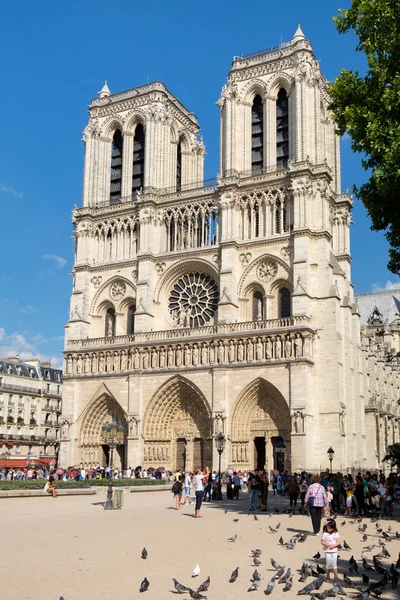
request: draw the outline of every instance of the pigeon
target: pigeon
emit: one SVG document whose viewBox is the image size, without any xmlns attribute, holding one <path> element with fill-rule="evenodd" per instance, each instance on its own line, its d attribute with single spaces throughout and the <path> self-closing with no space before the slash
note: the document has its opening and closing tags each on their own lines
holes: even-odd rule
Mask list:
<svg viewBox="0 0 400 600">
<path fill-rule="evenodd" d="M 318 560 L 320 559 L 321 555 L 319 551 L 318 550 L 317 555 L 316 553 L 313 557 L 313 559 Z"/>
<path fill-rule="evenodd" d="M 345 526 L 346 522 L 347 521 L 343 521 L 341 524 L 341 526 Z"/>
<path fill-rule="evenodd" d="M 237 519 L 233 519 L 233 522 L 237 523 L 239 520 L 239 518 L 235 518 Z"/>
<path fill-rule="evenodd" d="M 261 581 L 261 576 L 256 569 L 253 574 L 252 579 L 254 581 Z"/>
<path fill-rule="evenodd" d="M 362 580 L 365 585 L 368 585 L 369 581 L 369 577 L 367 575 L 363 574 L 362 575 Z"/>
<path fill-rule="evenodd" d="M 208 578 L 197 588 L 197 592 L 203 592 L 207 591 L 210 585 L 210 576 L 208 576 Z"/>
<path fill-rule="evenodd" d="M 264 591 L 265 596 L 266 595 L 270 595 L 274 589 L 275 585 L 275 582 L 272 578 L 272 580 L 268 582 L 267 587 Z"/>
<path fill-rule="evenodd" d="M 278 530 L 280 528 L 281 524 L 279 521 L 278 524 L 276 526 L 276 530 Z"/>
<path fill-rule="evenodd" d="M 326 573 L 325 569 L 324 569 L 318 565 L 317 566 L 317 573 L 321 575 L 325 575 Z"/>
<path fill-rule="evenodd" d="M 279 583 L 286 583 L 291 577 L 291 568 L 288 568 L 287 572 L 282 576 Z"/>
<path fill-rule="evenodd" d="M 288 550 L 293 549 L 295 548 L 296 542 L 295 540 L 290 540 L 290 541 L 286 543 L 286 547 Z"/>
<path fill-rule="evenodd" d="M 273 533 L 277 533 L 277 529 L 275 529 L 270 526 L 269 525 L 270 532 Z"/>
<path fill-rule="evenodd" d="M 180 583 L 176 578 L 173 578 L 174 586 L 176 591 L 180 594 L 182 594 L 189 591 L 189 588 L 188 588 Z"/>
<path fill-rule="evenodd" d="M 366 571 L 372 571 L 374 570 L 372 566 L 363 558 L 363 569 Z"/>
<path fill-rule="evenodd" d="M 392 530 L 392 528 L 389 524 L 388 529 L 389 534 Z"/>
<path fill-rule="evenodd" d="M 367 546 L 363 548 L 366 552 L 370 552 L 377 546 L 374 544 Z"/>
<path fill-rule="evenodd" d="M 346 550 L 351 550 L 351 548 L 346 541 L 345 539 L 343 543 L 343 548 Z"/>
<path fill-rule="evenodd" d="M 352 588 L 356 587 L 356 585 L 349 577 L 345 575 L 343 579 L 343 582 L 346 587 L 348 587 Z"/>
<path fill-rule="evenodd" d="M 198 564 L 197 563 L 193 570 L 192 574 L 192 578 L 193 578 L 199 575 L 200 571 L 200 568 Z"/>
<path fill-rule="evenodd" d="M 236 533 L 235 535 L 230 538 L 227 539 L 227 541 L 231 542 L 235 542 L 238 536 L 237 535 Z"/>
<path fill-rule="evenodd" d="M 207 600 L 207 597 L 202 595 L 201 594 L 200 592 L 190 589 L 189 588 L 189 593 L 191 598 L 194 600 Z"/>
<path fill-rule="evenodd" d="M 298 595 L 307 595 L 314 590 L 317 589 L 317 585 L 318 579 L 312 579 L 314 580 L 300 590 L 298 591 Z"/>
<path fill-rule="evenodd" d="M 368 537 L 365 533 L 362 538 L 362 541 L 366 542 L 368 538 Z"/>
<path fill-rule="evenodd" d="M 382 531 L 382 535 L 386 540 L 390 540 L 391 539 L 389 535 L 384 531 Z"/>
<path fill-rule="evenodd" d="M 261 584 L 261 580 L 255 580 L 251 585 L 247 591 L 249 592 L 258 590 Z"/>
<path fill-rule="evenodd" d="M 257 521 L 258 521 L 258 519 L 257 515 L 254 514 L 253 517 L 254 520 Z"/>
<path fill-rule="evenodd" d="M 230 578 L 229 581 L 231 583 L 235 582 L 238 576 L 239 572 L 239 567 L 237 567 L 232 573 Z"/>
<path fill-rule="evenodd" d="M 262 564 L 260 560 L 255 556 L 253 558 L 253 563 L 256 567 L 261 565 Z"/>
<path fill-rule="evenodd" d="M 367 600 L 370 594 L 370 591 L 368 587 L 367 589 L 362 591 L 357 594 L 356 598 L 359 598 L 363 600 Z"/>
<path fill-rule="evenodd" d="M 144 547 L 141 554 L 141 558 L 143 559 L 147 559 L 148 553 L 145 547 Z"/>
<path fill-rule="evenodd" d="M 292 577 L 288 579 L 283 589 L 283 592 L 286 592 L 291 590 L 293 584 L 293 580 Z"/>
<path fill-rule="evenodd" d="M 280 545 L 284 545 L 284 541 L 282 535 L 279 539 L 279 543 Z"/>
<path fill-rule="evenodd" d="M 279 563 L 272 558 L 271 559 L 271 565 L 277 570 L 281 569 L 282 567 Z"/>
<path fill-rule="evenodd" d="M 150 584 L 149 583 L 148 579 L 145 577 L 143 581 L 141 583 L 140 587 L 139 592 L 142 592 L 140 593 L 147 591 L 147 588 L 148 590 Z"/>
<path fill-rule="evenodd" d="M 255 556 L 259 557 L 262 553 L 262 550 L 260 549 L 253 549 L 255 550 L 251 550 L 252 555 Z"/>
</svg>

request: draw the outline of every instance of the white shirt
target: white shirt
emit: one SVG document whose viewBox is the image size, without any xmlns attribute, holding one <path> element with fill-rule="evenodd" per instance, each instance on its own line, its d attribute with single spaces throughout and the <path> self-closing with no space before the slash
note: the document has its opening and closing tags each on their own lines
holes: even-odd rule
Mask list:
<svg viewBox="0 0 400 600">
<path fill-rule="evenodd" d="M 204 475 L 202 474 L 198 475 L 195 475 L 194 479 L 195 485 L 195 491 L 203 491 L 203 483 Z"/>
<path fill-rule="evenodd" d="M 330 545 L 334 545 L 338 539 L 340 539 L 339 533 L 338 532 L 334 532 L 330 534 L 328 532 L 324 532 L 326 533 L 323 533 L 322 540 L 326 542 Z M 324 548 L 326 553 L 337 553 L 337 547 L 331 549 L 327 547 Z"/>
<path fill-rule="evenodd" d="M 185 487 L 190 487 L 191 483 L 191 480 L 189 475 L 187 475 L 186 474 L 184 483 Z"/>
</svg>

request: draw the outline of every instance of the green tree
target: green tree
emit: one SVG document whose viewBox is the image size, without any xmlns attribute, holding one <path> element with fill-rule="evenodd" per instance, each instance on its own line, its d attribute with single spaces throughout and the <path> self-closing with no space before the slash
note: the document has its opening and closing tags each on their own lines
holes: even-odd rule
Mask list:
<svg viewBox="0 0 400 600">
<path fill-rule="evenodd" d="M 338 30 L 342 34 L 353 29 L 359 40 L 356 50 L 365 53 L 368 65 L 366 75 L 362 78 L 357 71 L 342 70 L 335 82 L 330 87 L 330 95 L 332 100 L 330 106 L 338 131 L 342 135 L 347 131 L 351 138 L 353 151 L 363 153 L 362 166 L 370 172 L 369 180 L 359 187 L 354 186 L 354 193 L 364 204 L 372 221 L 372 230 L 383 230 L 390 245 L 390 257 L 388 268 L 394 273 L 400 273 L 400 68 L 400 0 L 353 0 L 350 9 L 341 9 L 334 19 Z"/>
<path fill-rule="evenodd" d="M 387 447 L 387 453 L 383 460 L 384 461 L 390 462 L 392 467 L 396 467 L 394 466 L 400 467 L 400 443 L 396 443 Z"/>
</svg>

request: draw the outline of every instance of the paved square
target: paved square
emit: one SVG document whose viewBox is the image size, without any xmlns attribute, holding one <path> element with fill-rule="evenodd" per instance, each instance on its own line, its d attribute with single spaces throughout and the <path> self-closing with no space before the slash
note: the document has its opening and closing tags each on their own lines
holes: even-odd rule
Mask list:
<svg viewBox="0 0 400 600">
<path fill-rule="evenodd" d="M 276 585 L 270 597 L 291 600 L 303 586 L 296 571 L 318 551 L 323 555 L 318 564 L 323 567 L 325 563 L 319 538 L 311 536 L 293 550 L 287 550 L 277 543 L 281 534 L 285 542 L 300 529 L 310 531 L 311 521 L 306 517 L 257 513 L 257 520 L 246 514 L 248 497 L 245 492 L 239 501 L 202 504 L 202 519 L 193 519 L 194 505 L 175 511 L 173 496 L 170 491 L 130 493 L 125 490 L 125 508 L 120 511 L 104 511 L 99 503 L 105 499 L 105 490 L 94 496 L 60 497 L 54 500 L 49 497 L 22 499 L 1 499 L 2 558 L 0 565 L 2 591 L 1 598 L 5 600 L 58 600 L 62 594 L 66 600 L 130 600 L 141 597 L 147 600 L 177 598 L 188 599 L 190 594 L 173 595 L 172 577 L 176 577 L 182 584 L 196 588 L 210 575 L 212 584 L 206 595 L 209 600 L 242 599 L 246 597 L 254 567 L 250 554 L 251 549 L 262 548 L 260 572 L 263 582 L 254 597 L 264 597 L 263 591 L 274 573 L 270 562 L 271 556 L 294 571 L 293 590 L 284 594 L 282 585 Z M 357 523 L 340 526 L 345 518 L 338 518 L 341 541 L 345 539 L 352 548 L 351 552 L 340 552 L 339 571 L 342 578 L 352 553 L 360 566 L 360 577 L 352 579 L 361 584 L 361 552 L 363 545 L 376 544 L 377 548 L 367 556 L 372 564 L 372 554 L 380 551 L 375 524 L 366 519 L 368 542 L 362 542 Z M 400 548 L 400 539 L 395 539 L 386 545 L 392 557 L 383 561 L 384 566 L 396 562 Z M 287 499 L 271 499 L 270 507 L 287 508 Z M 146 575 L 150 582 L 149 591 L 139 595 L 140 583 Z M 391 524 L 393 536 L 400 528 L 397 521 L 383 521 L 384 530 Z M 395 598 L 399 588 L 395 592 L 388 584 L 381 598 Z M 232 572 L 239 565 L 239 576 L 235 584 L 227 583 Z M 191 579 L 191 573 L 197 562 L 202 571 L 197 579 Z M 277 534 L 270 533 L 268 525 L 276 526 L 279 521 L 281 526 Z M 147 560 L 140 559 L 143 546 L 149 551 Z M 239 537 L 234 544 L 226 540 L 235 534 Z M 373 581 L 382 577 L 375 572 L 370 574 Z M 329 588 L 325 583 L 320 591 Z"/>
</svg>

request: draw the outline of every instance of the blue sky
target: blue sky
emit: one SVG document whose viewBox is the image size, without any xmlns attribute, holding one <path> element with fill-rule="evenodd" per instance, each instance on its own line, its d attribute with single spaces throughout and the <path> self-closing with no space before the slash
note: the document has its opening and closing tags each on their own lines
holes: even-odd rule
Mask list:
<svg viewBox="0 0 400 600">
<path fill-rule="evenodd" d="M 349 1 L 287 0 L 284 4 L 266 1 L 253 6 L 236 0 L 222 2 L 179 0 L 138 3 L 131 0 L 98 1 L 66 0 L 33 2 L 26 0 L 3 0 L 0 5 L 1 123 L 0 168 L 1 247 L 0 290 L 0 357 L 16 352 L 26 359 L 29 355 L 50 358 L 60 365 L 64 328 L 68 318 L 73 260 L 71 213 L 74 204 L 80 205 L 83 159 L 82 131 L 87 121 L 87 106 L 107 79 L 113 93 L 155 80 L 162 80 L 174 95 L 198 116 L 207 150 L 205 178 L 214 177 L 218 171 L 219 109 L 215 104 L 228 73 L 233 56 L 269 47 L 291 39 L 299 22 L 312 45 L 326 77 L 332 81 L 343 67 L 364 69 L 363 57 L 355 52 L 356 39 L 351 35 L 339 36 L 331 19 L 338 9 L 350 5 Z M 387 244 L 382 234 L 370 231 L 369 220 L 361 204 L 354 206 L 352 231 L 353 281 L 357 292 L 398 284 L 398 279 L 387 270 Z M 351 153 L 349 139 L 342 141 L 342 190 L 365 180 L 359 157 Z"/>
</svg>

